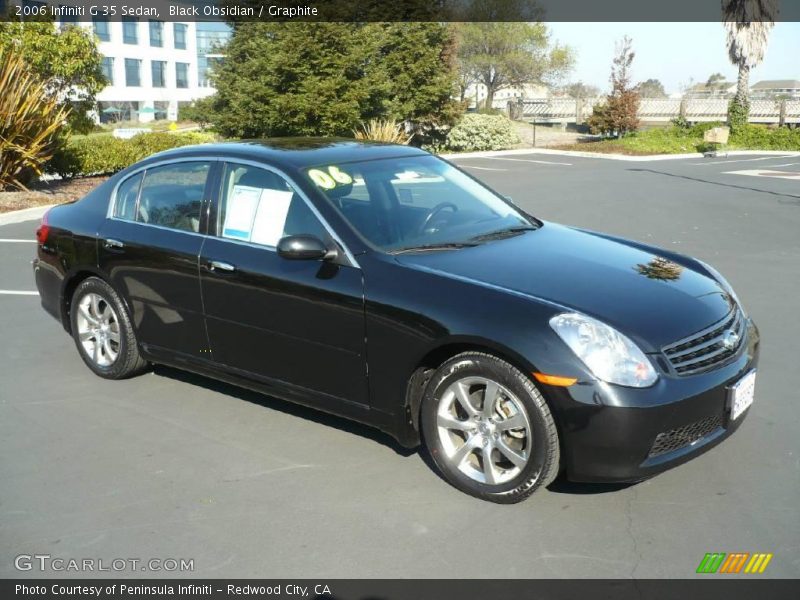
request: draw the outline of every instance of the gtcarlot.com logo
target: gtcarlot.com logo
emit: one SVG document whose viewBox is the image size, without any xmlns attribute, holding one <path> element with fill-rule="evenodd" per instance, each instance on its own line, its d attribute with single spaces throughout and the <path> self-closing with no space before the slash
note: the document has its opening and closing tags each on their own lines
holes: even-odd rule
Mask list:
<svg viewBox="0 0 800 600">
<path fill-rule="evenodd" d="M 116 558 L 112 559 L 92 558 L 64 558 L 56 557 L 46 554 L 21 554 L 16 557 L 14 561 L 15 568 L 20 571 L 89 572 L 113 572 L 136 571 L 171 572 L 189 572 L 194 571 L 194 559 L 172 558 L 151 558 L 147 559 L 135 558 Z"/>
<path fill-rule="evenodd" d="M 772 553 L 720 553 L 706 553 L 704 557 L 697 568 L 696 573 L 705 574 L 737 574 L 742 573 L 749 574 L 764 573 L 773 556 Z"/>
</svg>

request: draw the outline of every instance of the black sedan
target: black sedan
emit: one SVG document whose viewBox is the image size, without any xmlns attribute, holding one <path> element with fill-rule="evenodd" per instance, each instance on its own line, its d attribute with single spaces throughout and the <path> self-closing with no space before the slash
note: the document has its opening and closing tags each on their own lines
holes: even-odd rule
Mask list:
<svg viewBox="0 0 800 600">
<path fill-rule="evenodd" d="M 375 426 L 410 448 L 423 443 L 444 477 L 461 491 L 495 502 L 516 503 L 552 481 L 560 471 L 578 481 L 637 481 L 679 464 L 720 442 L 738 428 L 752 400 L 760 340 L 756 328 L 724 277 L 699 260 L 643 244 L 538 220 L 446 161 L 407 146 L 305 139 L 192 146 L 155 155 L 113 176 L 78 202 L 50 209 L 37 232 L 38 254 L 33 267 L 43 306 L 72 335 L 84 363 L 99 376 L 114 379 L 140 374 L 152 363 L 161 363 L 207 375 Z"/>
</svg>

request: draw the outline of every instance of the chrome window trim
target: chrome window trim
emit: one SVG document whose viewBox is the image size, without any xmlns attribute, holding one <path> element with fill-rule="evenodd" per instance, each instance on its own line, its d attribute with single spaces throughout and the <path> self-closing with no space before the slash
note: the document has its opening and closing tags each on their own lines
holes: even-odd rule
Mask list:
<svg viewBox="0 0 800 600">
<path fill-rule="evenodd" d="M 356 268 L 361 268 L 354 255 L 333 228 L 322 215 L 302 188 L 284 171 L 272 165 L 255 160 L 215 155 L 200 155 L 196 156 L 165 159 L 141 166 L 132 171 L 114 185 L 107 210 L 106 219 L 121 221 L 147 227 L 152 227 L 169 231 L 174 231 L 205 237 L 214 238 L 270 251 L 277 252 L 277 247 L 226 238 L 220 236 L 182 230 L 115 217 L 114 212 L 117 200 L 117 194 L 121 185 L 132 177 L 149 169 L 175 164 L 189 162 L 219 162 L 237 164 L 256 167 L 272 172 L 280 176 L 290 184 L 294 190 L 303 200 L 331 237 L 342 249 L 349 262 Z M 204 197 L 203 202 L 210 208 L 210 199 Z M 140 186 L 139 195 L 144 182 L 144 178 Z M 137 208 L 139 199 L 137 195 Z M 216 224 L 214 226 L 216 235 Z"/>
</svg>

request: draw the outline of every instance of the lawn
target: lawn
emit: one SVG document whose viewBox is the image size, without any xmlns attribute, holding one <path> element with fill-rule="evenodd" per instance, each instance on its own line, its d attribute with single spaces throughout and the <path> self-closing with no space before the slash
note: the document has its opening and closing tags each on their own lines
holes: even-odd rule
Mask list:
<svg viewBox="0 0 800 600">
<path fill-rule="evenodd" d="M 634 132 L 618 138 L 559 145 L 558 149 L 633 155 L 675 154 L 701 152 L 710 149 L 710 145 L 703 141 L 703 134 L 712 127 L 723 125 L 720 123 L 705 123 L 689 127 L 672 126 L 665 128 L 655 128 Z M 800 151 L 800 129 L 784 127 L 776 128 L 751 124 L 736 132 L 732 132 L 726 149 Z"/>
</svg>

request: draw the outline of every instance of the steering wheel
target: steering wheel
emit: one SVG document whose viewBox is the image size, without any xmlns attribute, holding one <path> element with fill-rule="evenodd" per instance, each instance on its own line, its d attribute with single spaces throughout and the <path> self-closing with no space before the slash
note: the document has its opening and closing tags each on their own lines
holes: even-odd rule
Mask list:
<svg viewBox="0 0 800 600">
<path fill-rule="evenodd" d="M 446 209 L 450 209 L 454 212 L 459 211 L 458 206 L 451 202 L 442 202 L 431 209 L 426 216 L 419 227 L 417 233 L 418 235 L 422 235 L 437 215 L 442 211 Z"/>
</svg>

